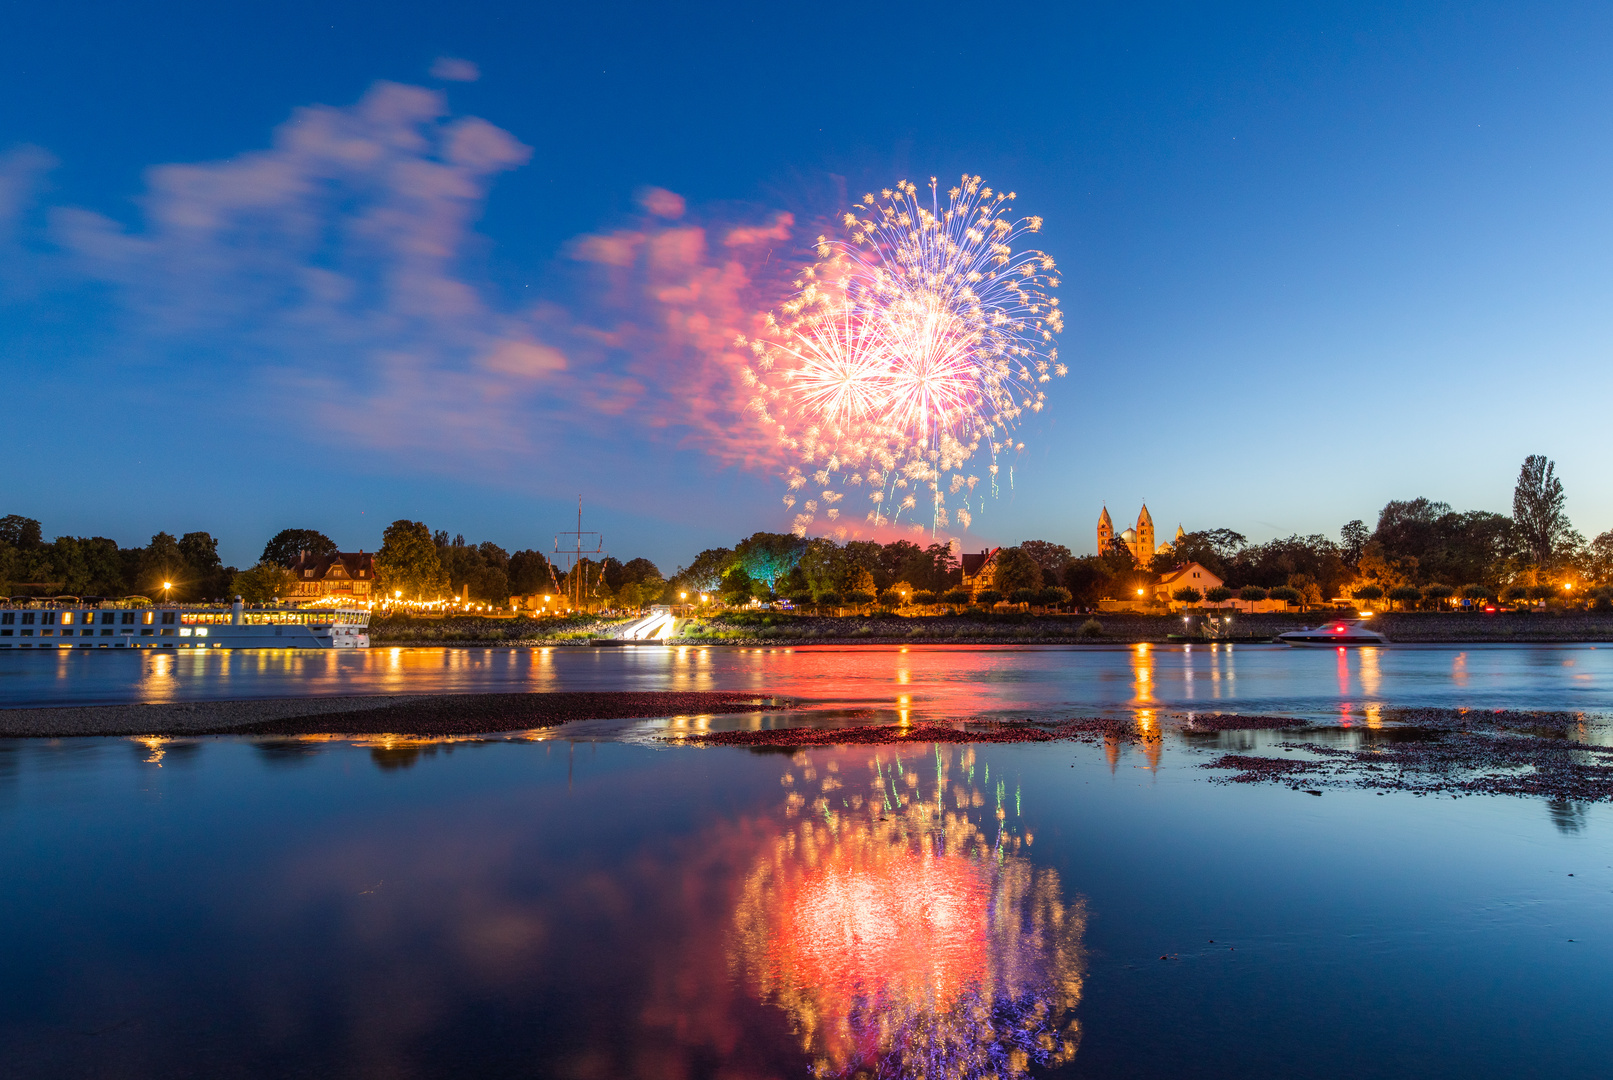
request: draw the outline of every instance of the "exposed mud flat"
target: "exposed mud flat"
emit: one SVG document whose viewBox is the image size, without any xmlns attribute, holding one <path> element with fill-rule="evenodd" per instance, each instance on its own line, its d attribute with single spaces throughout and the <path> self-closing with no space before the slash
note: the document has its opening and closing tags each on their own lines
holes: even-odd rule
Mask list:
<svg viewBox="0 0 1613 1080">
<path fill-rule="evenodd" d="M 324 734 L 471 735 L 547 727 L 585 719 L 627 719 L 702 713 L 729 713 L 790 708 L 790 701 L 748 692 L 603 692 L 505 693 L 187 703 L 9 710 L 0 713 L 0 736 L 50 737 L 128 735 L 301 735 Z"/>
<path fill-rule="evenodd" d="M 1342 747 L 1311 740 L 1285 741 L 1276 747 L 1284 756 L 1228 753 L 1204 764 L 1204 768 L 1231 772 L 1215 779 L 1224 783 L 1281 783 L 1298 790 L 1328 787 L 1454 795 L 1492 794 L 1534 796 L 1577 802 L 1613 801 L 1613 748 L 1584 741 L 1593 723 L 1582 713 L 1556 711 L 1451 709 L 1402 709 L 1384 713 L 1396 726 L 1362 731 L 1360 746 Z"/>
</svg>

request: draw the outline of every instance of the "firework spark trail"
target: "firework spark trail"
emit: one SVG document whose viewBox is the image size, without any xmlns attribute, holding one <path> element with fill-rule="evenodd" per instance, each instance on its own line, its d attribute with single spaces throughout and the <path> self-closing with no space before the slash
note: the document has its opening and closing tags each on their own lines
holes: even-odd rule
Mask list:
<svg viewBox="0 0 1613 1080">
<path fill-rule="evenodd" d="M 1024 412 L 1040 412 L 1047 400 L 1041 384 L 1066 373 L 1053 339 L 1063 328 L 1053 259 L 1037 249 L 1014 250 L 1017 241 L 1041 228 L 1041 218 L 1009 219 L 1014 193 L 994 191 L 969 175 L 942 200 L 933 177 L 926 202 L 911 182 L 867 196 L 842 218 L 846 239 L 819 237 L 816 263 L 802 269 L 791 299 L 766 317 L 764 334 L 735 343 L 750 350 L 751 411 L 802 464 L 790 467 L 786 507 L 796 506 L 795 492 L 807 484 L 867 487 L 873 524 L 896 523 L 928 491 L 932 531 L 950 523 L 946 498 L 980 482 L 962 469 L 984 446 L 990 455 L 991 490 L 995 493 L 999 454 L 1024 448 L 1011 435 Z M 804 535 L 820 504 L 813 498 L 795 518 L 795 531 Z M 843 491 L 823 490 L 826 517 L 838 519 Z M 954 518 L 965 530 L 972 520 L 966 495 Z"/>
</svg>

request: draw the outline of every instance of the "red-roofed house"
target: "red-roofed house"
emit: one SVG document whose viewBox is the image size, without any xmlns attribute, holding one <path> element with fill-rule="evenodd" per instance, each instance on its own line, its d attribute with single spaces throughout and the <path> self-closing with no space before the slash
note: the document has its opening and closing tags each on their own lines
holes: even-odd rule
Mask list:
<svg viewBox="0 0 1613 1080">
<path fill-rule="evenodd" d="M 298 581 L 289 602 L 301 604 L 326 603 L 369 603 L 373 598 L 375 574 L 373 563 L 375 556 L 361 552 L 355 553 L 336 553 L 317 556 L 304 552 L 287 567 Z"/>
</svg>

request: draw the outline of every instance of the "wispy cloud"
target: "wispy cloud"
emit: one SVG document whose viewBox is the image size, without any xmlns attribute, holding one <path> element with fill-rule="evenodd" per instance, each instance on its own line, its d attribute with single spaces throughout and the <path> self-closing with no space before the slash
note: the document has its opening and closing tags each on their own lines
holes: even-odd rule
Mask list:
<svg viewBox="0 0 1613 1080">
<path fill-rule="evenodd" d="M 383 81 L 351 107 L 300 108 L 274 132 L 270 146 L 220 161 L 152 167 L 132 226 L 85 207 L 46 207 L 48 252 L 25 251 L 18 232 L 35 211 L 48 155 L 27 149 L 0 158 L 0 268 L 46 257 L 69 278 L 110 291 L 126 348 L 163 356 L 165 364 L 216 365 L 216 393 L 239 412 L 289 419 L 315 440 L 328 434 L 413 463 L 488 477 L 487 468 L 588 438 L 619 444 L 636 438 L 698 448 L 723 463 L 771 463 L 773 438 L 746 420 L 745 356 L 732 346 L 736 336 L 753 332 L 794 223 L 787 213 L 746 222 L 700 219 L 676 193 L 651 187 L 638 194 L 643 213 L 611 230 L 579 237 L 565 249 L 560 293 L 524 308 L 504 301 L 476 273 L 486 241 L 474 230 L 497 175 L 527 163 L 532 150 L 482 118 L 452 116 L 440 92 Z"/>
<path fill-rule="evenodd" d="M 468 60 L 446 56 L 437 58 L 430 68 L 430 75 L 434 78 L 445 81 L 472 82 L 479 80 L 481 74 L 478 65 Z"/>
</svg>

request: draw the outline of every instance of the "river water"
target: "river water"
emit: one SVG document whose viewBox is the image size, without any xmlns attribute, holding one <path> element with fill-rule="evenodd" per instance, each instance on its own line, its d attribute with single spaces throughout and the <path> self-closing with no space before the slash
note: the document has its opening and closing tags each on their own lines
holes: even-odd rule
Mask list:
<svg viewBox="0 0 1613 1080">
<path fill-rule="evenodd" d="M 1032 745 L 861 747 L 786 753 L 651 744 L 645 724 L 627 742 L 596 726 L 490 740 L 138 739 L 0 740 L 0 1077 L 930 1077 L 1509 1077 L 1613 1074 L 1603 1023 L 1613 1005 L 1613 816 L 1608 807 L 1509 797 L 1440 798 L 1331 788 L 1320 798 L 1278 786 L 1212 784 L 1202 764 L 1239 734 L 1142 746 Z M 1613 649 L 1561 648 L 1298 652 L 1242 647 L 1223 649 L 374 650 L 367 655 L 10 657 L 0 667 L 6 704 L 493 689 L 762 689 L 874 718 L 1225 710 L 1356 718 L 1395 704 L 1605 710 L 1613 687 Z"/>
</svg>

